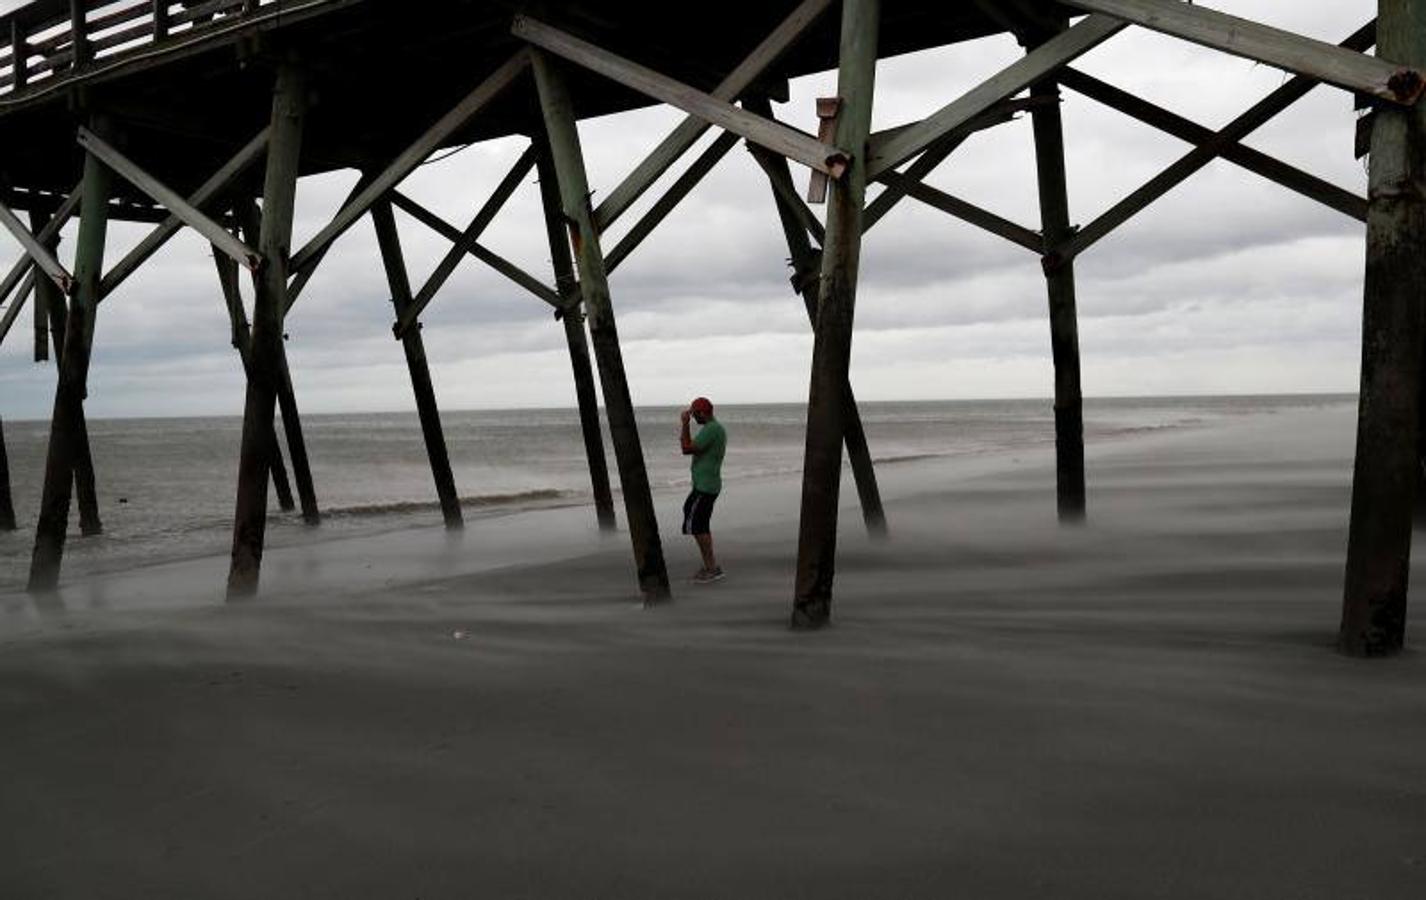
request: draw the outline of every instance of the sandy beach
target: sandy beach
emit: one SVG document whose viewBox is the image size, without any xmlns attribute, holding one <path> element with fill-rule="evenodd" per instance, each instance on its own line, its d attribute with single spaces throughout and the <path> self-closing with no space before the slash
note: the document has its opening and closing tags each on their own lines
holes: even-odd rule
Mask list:
<svg viewBox="0 0 1426 900">
<path fill-rule="evenodd" d="M 271 551 L 261 599 L 238 606 L 219 603 L 223 558 L 193 560 L 71 584 L 48 610 L 16 594 L 0 596 L 0 895 L 9 898 L 883 897 L 1054 898 L 1421 898 L 1426 891 L 1426 614 L 1416 600 L 1406 655 L 1364 662 L 1335 654 L 1349 494 L 1354 407 L 1343 403 L 1089 446 L 1090 523 L 1074 529 L 1056 525 L 1050 448 L 976 461 L 915 460 L 882 469 L 893 539 L 871 543 L 846 505 L 833 628 L 813 634 L 788 632 L 798 486 L 791 480 L 728 487 L 714 524 L 728 579 L 709 588 L 678 584 L 673 605 L 640 609 L 625 536 L 600 537 L 586 509 L 544 510 L 475 522 L 457 540 L 430 528 Z M 676 575 L 697 568 L 692 543 L 676 534 L 677 497 L 661 496 L 664 542 Z"/>
</svg>

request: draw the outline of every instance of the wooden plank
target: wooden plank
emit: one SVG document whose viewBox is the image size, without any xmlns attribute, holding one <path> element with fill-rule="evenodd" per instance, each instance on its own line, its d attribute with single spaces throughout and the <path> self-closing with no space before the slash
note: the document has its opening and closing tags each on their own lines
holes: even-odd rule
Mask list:
<svg viewBox="0 0 1426 900">
<path fill-rule="evenodd" d="M 167 209 L 182 222 L 192 228 L 231 258 L 255 272 L 264 260 L 257 251 L 240 241 L 176 192 L 152 176 L 82 125 L 79 130 L 78 144 L 99 158 L 116 173 Z"/>
<path fill-rule="evenodd" d="M 1319 81 L 1395 103 L 1411 105 L 1420 97 L 1426 83 L 1420 72 L 1374 56 L 1349 51 L 1327 43 L 1197 5 L 1169 0 L 1070 0 L 1074 6 L 1127 21 L 1155 31 L 1272 66 Z"/>
<path fill-rule="evenodd" d="M 889 171 L 878 176 L 878 180 L 934 208 L 940 210 L 1038 254 L 1043 253 L 1044 245 L 1040 234 L 973 204 L 934 187 L 913 180 L 895 171 Z"/>
<path fill-rule="evenodd" d="M 312 263 L 316 254 L 346 231 L 378 200 L 389 192 L 448 138 L 455 131 L 509 87 L 529 67 L 529 52 L 521 50 L 508 59 L 402 152 L 355 198 L 338 212 L 334 219 L 296 253 L 291 257 L 290 270 L 297 273 Z"/>
<path fill-rule="evenodd" d="M 266 150 L 270 129 L 265 127 L 248 142 L 188 198 L 188 205 L 200 210 L 228 190 L 232 185 Z M 107 296 L 179 231 L 184 223 L 175 215 L 171 215 L 151 232 L 108 272 L 101 283 L 101 299 Z"/>
<path fill-rule="evenodd" d="M 70 274 L 42 242 L 33 235 L 6 205 L 0 202 L 0 224 L 13 235 L 36 266 L 62 289 L 67 294 L 72 290 L 73 280 Z"/>
<path fill-rule="evenodd" d="M 996 104 L 1018 93 L 1070 61 L 1094 48 L 1126 27 L 1126 23 L 1112 17 L 1095 14 L 1087 17 L 1071 28 L 1044 43 L 921 122 L 894 134 L 888 139 L 871 143 L 868 152 L 867 175 L 872 179 L 906 161 L 964 123 L 989 110 Z"/>
<path fill-rule="evenodd" d="M 1365 223 L 1367 208 L 1366 199 L 1252 148 L 1235 141 L 1221 145 L 1220 156 L 1247 170 Z M 1067 67 L 1055 76 L 1062 85 L 1169 134 L 1197 145 L 1207 145 L 1216 142 L 1216 132 L 1082 72 Z"/>
<path fill-rule="evenodd" d="M 770 121 L 677 81 L 526 16 L 517 16 L 511 32 L 536 46 L 639 92 L 662 101 L 780 154 L 836 178 L 843 172 L 851 154 L 780 123 Z"/>
<path fill-rule="evenodd" d="M 619 265 L 677 206 L 713 168 L 739 141 L 739 136 L 730 132 L 722 132 L 709 146 L 630 229 L 605 257 L 605 273 L 612 273 Z"/>
<path fill-rule="evenodd" d="M 398 338 L 416 322 L 422 312 L 453 273 L 460 261 L 470 254 L 477 240 L 536 163 L 533 143 L 520 156 L 466 228 L 438 264 L 417 293 L 412 302 L 402 313 L 394 330 Z M 404 195 L 397 204 L 408 210 L 419 205 Z M 393 202 L 398 202 L 393 191 Z"/>
<path fill-rule="evenodd" d="M 71 28 L 69 36 L 73 55 L 73 63 L 75 67 L 81 66 L 90 59 L 92 54 L 88 44 L 88 32 L 86 20 L 86 0 L 70 0 L 71 16 Z"/>
<path fill-rule="evenodd" d="M 1223 148 L 1238 142 L 1309 92 L 1318 82 L 1305 76 L 1295 76 L 1217 132 L 1213 140 L 1194 149 L 1054 248 L 1045 258 L 1046 266 L 1060 265 L 1083 252 L 1216 158 Z M 1350 49 L 1365 49 L 1375 40 L 1375 26 L 1370 23 L 1352 34 L 1342 45 Z"/>
<path fill-rule="evenodd" d="M 16 91 L 26 86 L 28 73 L 28 60 L 29 52 L 27 48 L 26 34 L 19 22 L 11 20 L 11 58 L 13 65 L 11 81 Z"/>
<path fill-rule="evenodd" d="M 595 224 L 601 233 L 611 225 L 684 153 L 692 147 L 709 126 L 700 118 L 690 115 L 662 140 L 648 156 L 613 189 L 594 211 Z M 831 4 L 832 0 L 803 0 L 711 93 L 712 97 L 732 103 L 773 64 L 815 23 Z"/>
</svg>

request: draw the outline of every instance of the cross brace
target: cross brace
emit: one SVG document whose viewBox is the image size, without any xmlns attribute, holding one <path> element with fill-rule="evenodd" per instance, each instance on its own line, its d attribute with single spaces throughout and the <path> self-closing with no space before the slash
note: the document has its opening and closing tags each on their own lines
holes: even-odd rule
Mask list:
<svg viewBox="0 0 1426 900">
<path fill-rule="evenodd" d="M 554 308 L 564 310 L 569 303 L 559 293 L 522 269 L 477 242 L 471 242 L 466 246 L 465 233 L 407 196 L 394 190 L 390 196 L 391 203 L 434 231 L 461 247 L 463 254 L 468 254 L 475 257 Z M 415 316 L 408 318 L 406 314 L 410 307 L 405 305 L 395 329 L 398 337 L 402 336 L 415 324 Z"/>
<path fill-rule="evenodd" d="M 689 115 L 616 187 L 594 211 L 595 227 L 602 232 L 624 213 L 710 126 L 697 116 Z M 718 100 L 732 102 L 789 48 L 831 5 L 832 0 L 803 0 L 709 95 Z"/>
<path fill-rule="evenodd" d="M 765 119 L 723 100 L 698 90 L 526 16 L 517 16 L 511 31 L 517 36 L 549 52 L 646 95 L 662 101 L 780 154 L 836 178 L 841 176 L 852 154 L 781 123 Z"/>
<path fill-rule="evenodd" d="M 78 135 L 78 142 L 85 150 L 98 158 L 108 167 L 168 210 L 171 214 L 206 238 L 213 246 L 254 272 L 263 262 L 261 255 L 238 239 L 173 190 L 129 160 L 113 147 L 81 125 Z"/>
</svg>

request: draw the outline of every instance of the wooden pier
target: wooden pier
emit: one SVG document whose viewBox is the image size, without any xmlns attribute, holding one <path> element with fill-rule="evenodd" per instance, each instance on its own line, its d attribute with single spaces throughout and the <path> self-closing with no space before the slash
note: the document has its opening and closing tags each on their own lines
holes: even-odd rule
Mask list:
<svg viewBox="0 0 1426 900">
<path fill-rule="evenodd" d="M 270 483 L 315 526 L 321 517 L 283 338 L 285 321 L 333 243 L 370 214 L 445 525 L 458 529 L 463 521 L 420 322 L 457 265 L 473 255 L 554 311 L 567 342 L 599 526 L 613 529 L 616 515 L 600 430 L 611 434 L 639 593 L 650 604 L 672 595 L 607 278 L 737 143 L 745 143 L 764 172 L 787 245 L 768 252 L 788 256 L 814 335 L 792 625 L 815 629 L 831 620 L 843 448 L 848 451 L 868 531 L 889 532 L 848 371 L 863 234 L 908 196 L 1036 253 L 1045 275 L 1053 385 L 1059 519 L 1070 526 L 1088 516 L 1074 269 L 1075 258 L 1214 159 L 1224 159 L 1367 225 L 1362 384 L 1340 648 L 1354 655 L 1390 654 L 1403 646 L 1413 504 L 1419 498 L 1426 252 L 1426 0 L 1379 0 L 1379 18 L 1334 45 L 1175 0 L 976 0 L 954 3 L 913 0 L 740 0 L 701 15 L 696 30 L 651 0 L 611 3 L 504 0 L 413 4 L 382 0 L 37 0 L 0 20 L 0 222 L 24 249 L 0 282 L 0 341 L 16 330 L 29 303 L 35 362 L 54 361 L 57 375 L 45 472 L 8 472 L 0 430 L 0 528 L 13 528 L 9 478 L 44 478 L 29 585 L 37 593 L 57 588 L 75 494 L 84 535 L 101 530 L 84 409 L 95 321 L 107 299 L 181 228 L 192 228 L 211 244 L 246 393 L 228 592 L 237 597 L 259 589 Z M 1072 68 L 1076 58 L 1130 28 L 1148 29 L 1281 69 L 1292 77 L 1223 128 L 1212 130 Z M 1194 145 L 1187 154 L 1090 223 L 1071 222 L 1059 101 L 1065 87 Z M 1319 83 L 1354 94 L 1371 169 L 1369 196 L 1360 197 L 1240 143 Z M 882 132 L 871 131 L 877 59 L 1002 33 L 1014 34 L 1025 55 L 919 121 Z M 924 183 L 964 141 L 1023 114 L 1032 118 L 1041 216 L 1038 229 L 1012 222 Z M 401 192 L 402 181 L 435 153 L 510 134 L 527 137 L 530 146 L 464 227 L 446 222 Z M 581 148 L 580 120 L 660 103 L 680 109 L 686 118 L 595 206 Z M 537 170 L 553 271 L 529 273 L 479 243 L 517 185 Z M 361 178 L 334 218 L 303 246 L 291 246 L 298 179 L 347 168 Z M 819 133 L 808 135 L 777 120 L 773 105 L 793 77 L 836 68 L 838 95 L 818 101 Z M 410 283 L 393 208 L 449 239 L 451 249 L 422 286 Z M 600 238 L 712 128 L 720 132 L 612 248 Z M 109 221 L 152 222 L 152 233 L 117 262 L 104 256 Z M 238 285 L 251 277 L 255 299 L 249 312 Z M 79 217 L 71 244 L 59 241 L 67 220 Z M 596 376 L 606 404 L 603 422 L 596 404 Z M 280 410 L 287 453 L 274 426 Z"/>
</svg>

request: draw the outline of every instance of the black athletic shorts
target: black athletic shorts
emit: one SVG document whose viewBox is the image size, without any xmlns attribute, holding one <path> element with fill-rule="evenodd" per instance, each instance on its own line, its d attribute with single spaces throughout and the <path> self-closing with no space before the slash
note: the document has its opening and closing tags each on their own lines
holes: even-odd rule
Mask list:
<svg viewBox="0 0 1426 900">
<path fill-rule="evenodd" d="M 695 489 L 688 496 L 683 507 L 683 513 L 682 534 L 697 535 L 710 533 L 710 519 L 712 510 L 718 495 L 702 492 Z"/>
</svg>

